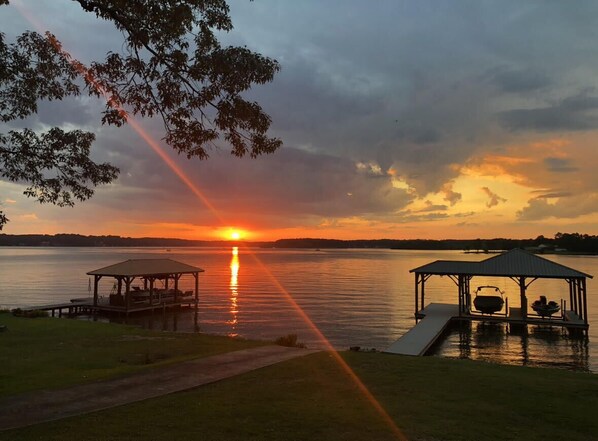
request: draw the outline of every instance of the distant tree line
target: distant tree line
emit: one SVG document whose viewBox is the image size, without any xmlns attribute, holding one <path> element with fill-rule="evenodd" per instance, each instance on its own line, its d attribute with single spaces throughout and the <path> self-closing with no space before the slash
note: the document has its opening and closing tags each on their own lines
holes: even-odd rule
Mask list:
<svg viewBox="0 0 598 441">
<path fill-rule="evenodd" d="M 230 241 L 211 241 L 189 240 L 170 238 L 153 238 L 145 237 L 139 238 L 123 237 L 114 235 L 98 236 L 89 236 L 74 234 L 58 234 L 54 235 L 36 234 L 16 235 L 0 234 L 0 246 L 44 246 L 67 247 L 180 247 L 203 246 L 229 246 L 235 243 Z"/>
<path fill-rule="evenodd" d="M 134 238 L 111 235 L 101 236 L 89 236 L 74 234 L 62 234 L 50 235 L 38 234 L 18 235 L 0 234 L 0 246 L 28 246 L 113 247 L 181 247 L 204 246 L 229 246 L 237 244 L 269 248 L 345 249 L 353 248 L 421 250 L 461 250 L 467 252 L 478 252 L 482 253 L 516 248 L 529 249 L 535 252 L 553 252 L 598 253 L 598 236 L 576 233 L 559 233 L 553 238 L 539 236 L 534 239 L 511 239 L 501 238 L 489 239 L 457 240 L 453 239 L 439 240 L 412 239 L 406 240 L 385 239 L 373 240 L 344 240 L 311 238 L 281 239 L 273 242 L 219 241 L 207 241 L 170 238 Z"/>
<path fill-rule="evenodd" d="M 509 239 L 505 238 L 462 240 L 451 239 L 439 240 L 411 239 L 407 240 L 381 239 L 377 240 L 339 240 L 306 238 L 296 239 L 281 239 L 272 243 L 272 247 L 281 248 L 375 248 L 414 250 L 462 250 L 468 252 L 486 252 L 512 249 L 516 248 L 529 249 L 535 252 L 563 252 L 598 253 L 598 236 L 576 233 L 557 233 L 553 239 L 539 236 L 534 239 Z"/>
</svg>

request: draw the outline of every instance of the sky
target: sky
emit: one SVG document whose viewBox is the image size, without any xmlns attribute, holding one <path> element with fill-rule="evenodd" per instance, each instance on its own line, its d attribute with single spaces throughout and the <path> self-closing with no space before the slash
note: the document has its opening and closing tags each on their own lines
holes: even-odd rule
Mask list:
<svg viewBox="0 0 598 441">
<path fill-rule="evenodd" d="M 253 88 L 246 96 L 259 102 L 272 119 L 270 135 L 282 138 L 284 146 L 275 153 L 255 159 L 233 157 L 223 141 L 206 162 L 179 156 L 161 140 L 164 135 L 161 120 L 136 120 L 147 136 L 143 137 L 130 125 L 119 128 L 100 125 L 102 102 L 87 97 L 40 104 L 38 113 L 17 125 L 41 131 L 53 126 L 84 129 L 96 133 L 92 157 L 118 165 L 122 173 L 114 183 L 97 188 L 94 197 L 69 209 L 40 204 L 23 196 L 24 185 L 0 181 L 0 203 L 11 221 L 2 231 L 9 234 L 66 233 L 213 239 L 229 238 L 235 230 L 247 241 L 307 237 L 350 239 L 534 238 L 540 234 L 550 238 L 558 232 L 598 233 L 598 26 L 598 3 L 594 1 L 409 1 L 303 0 L 299 2 L 264 0 L 230 0 L 234 31 L 220 37 L 223 44 L 242 45 L 280 62 L 281 70 L 271 83 Z M 8 40 L 27 29 L 52 31 L 72 56 L 86 63 L 122 49 L 122 38 L 110 22 L 100 21 L 70 0 L 11 0 L 10 6 L 0 7 L 0 28 Z"/>
</svg>

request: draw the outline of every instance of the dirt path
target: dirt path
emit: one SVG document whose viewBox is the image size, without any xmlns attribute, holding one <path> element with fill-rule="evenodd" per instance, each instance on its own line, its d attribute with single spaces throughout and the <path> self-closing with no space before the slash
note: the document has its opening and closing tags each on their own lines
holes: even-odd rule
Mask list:
<svg viewBox="0 0 598 441">
<path fill-rule="evenodd" d="M 86 384 L 58 390 L 40 391 L 0 399 L 0 430 L 16 428 L 100 410 L 164 395 L 193 388 L 294 358 L 310 354 L 319 351 L 276 346 L 265 346 L 206 357 L 115 379 Z"/>
</svg>

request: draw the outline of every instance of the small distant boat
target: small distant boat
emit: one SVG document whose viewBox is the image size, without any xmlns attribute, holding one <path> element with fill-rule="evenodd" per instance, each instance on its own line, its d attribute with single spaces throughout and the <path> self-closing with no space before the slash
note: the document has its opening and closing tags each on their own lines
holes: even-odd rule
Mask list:
<svg viewBox="0 0 598 441">
<path fill-rule="evenodd" d="M 475 297 L 473 302 L 476 309 L 484 314 L 492 314 L 497 312 L 502 309 L 504 304 L 503 293 L 498 287 L 494 286 L 481 286 L 476 289 L 475 293 Z M 499 293 L 501 295 L 479 295 L 490 290 L 494 290 L 495 293 Z"/>
<path fill-rule="evenodd" d="M 540 296 L 540 299 L 533 302 L 531 306 L 534 311 L 543 318 L 546 317 L 551 317 L 552 315 L 560 310 L 560 306 L 555 301 L 551 301 L 547 302 L 546 296 Z"/>
</svg>

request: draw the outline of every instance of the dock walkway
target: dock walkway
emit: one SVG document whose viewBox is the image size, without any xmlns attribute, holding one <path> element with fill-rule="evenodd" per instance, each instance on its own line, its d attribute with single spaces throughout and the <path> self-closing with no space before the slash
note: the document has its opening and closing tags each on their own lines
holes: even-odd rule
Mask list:
<svg viewBox="0 0 598 441">
<path fill-rule="evenodd" d="M 387 349 L 384 352 L 395 354 L 419 356 L 424 354 L 442 333 L 453 317 L 459 316 L 458 305 L 432 303 L 422 310 L 421 314 L 425 316 L 419 323 L 395 342 Z"/>
<path fill-rule="evenodd" d="M 93 307 L 93 299 L 74 299 L 69 302 L 51 304 L 34 306 L 19 308 L 24 311 L 31 311 L 38 310 L 50 312 L 53 318 L 57 312 L 61 318 L 65 310 L 68 315 L 84 312 L 89 312 Z"/>
</svg>

